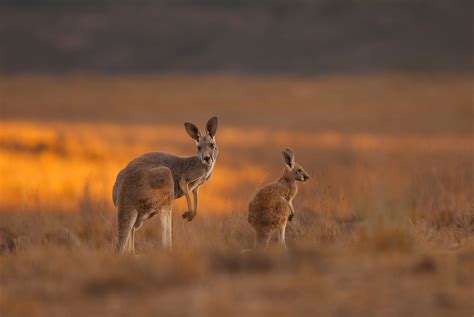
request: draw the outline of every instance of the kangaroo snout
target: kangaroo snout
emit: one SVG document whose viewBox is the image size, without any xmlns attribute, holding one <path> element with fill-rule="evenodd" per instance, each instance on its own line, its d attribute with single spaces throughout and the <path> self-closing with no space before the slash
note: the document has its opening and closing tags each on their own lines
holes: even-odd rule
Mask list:
<svg viewBox="0 0 474 317">
<path fill-rule="evenodd" d="M 211 159 L 211 157 L 209 156 L 204 156 L 203 159 L 205 162 L 209 163 Z"/>
</svg>

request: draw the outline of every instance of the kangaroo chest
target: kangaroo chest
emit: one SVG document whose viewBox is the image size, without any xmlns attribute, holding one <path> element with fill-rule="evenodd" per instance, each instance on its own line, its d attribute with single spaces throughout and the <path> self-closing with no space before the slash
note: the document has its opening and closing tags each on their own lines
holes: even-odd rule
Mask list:
<svg viewBox="0 0 474 317">
<path fill-rule="evenodd" d="M 188 191 L 190 192 L 198 188 L 210 178 L 210 175 L 207 175 L 194 180 L 189 182 L 188 185 Z M 179 185 L 179 180 L 176 180 L 175 183 L 175 199 L 182 197 L 184 194 Z"/>
<path fill-rule="evenodd" d="M 188 191 L 190 192 L 198 188 L 208 180 L 211 176 L 211 175 L 214 165 L 213 165 L 204 172 L 201 176 L 195 179 L 188 181 Z M 179 185 L 181 179 L 179 174 L 174 176 L 175 186 L 175 199 L 182 197 L 184 194 Z"/>
<path fill-rule="evenodd" d="M 213 170 L 214 164 L 213 164 L 205 174 L 199 178 L 190 182 L 188 186 L 189 190 L 191 191 L 197 188 L 207 181 L 211 176 Z"/>
<path fill-rule="evenodd" d="M 188 186 L 189 190 L 190 191 L 191 191 L 197 188 L 207 181 L 210 178 L 211 174 L 208 174 L 204 176 L 195 180 L 190 182 Z"/>
<path fill-rule="evenodd" d="M 298 191 L 298 188 L 296 184 L 295 184 L 291 186 L 290 187 L 288 194 L 287 200 L 290 201 L 294 200 L 293 199 L 296 195 Z"/>
</svg>

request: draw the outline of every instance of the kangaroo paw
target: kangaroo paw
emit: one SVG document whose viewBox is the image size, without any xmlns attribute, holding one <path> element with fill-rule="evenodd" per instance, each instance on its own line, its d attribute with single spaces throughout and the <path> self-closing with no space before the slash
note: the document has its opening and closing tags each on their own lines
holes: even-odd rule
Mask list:
<svg viewBox="0 0 474 317">
<path fill-rule="evenodd" d="M 182 218 L 185 219 L 189 220 L 187 221 L 192 221 L 193 219 L 197 214 L 197 213 L 190 211 L 186 211 L 186 212 L 182 214 Z"/>
<path fill-rule="evenodd" d="M 288 221 L 292 221 L 292 220 L 294 216 L 294 215 L 292 212 L 290 215 L 289 213 L 288 220 Z"/>
</svg>

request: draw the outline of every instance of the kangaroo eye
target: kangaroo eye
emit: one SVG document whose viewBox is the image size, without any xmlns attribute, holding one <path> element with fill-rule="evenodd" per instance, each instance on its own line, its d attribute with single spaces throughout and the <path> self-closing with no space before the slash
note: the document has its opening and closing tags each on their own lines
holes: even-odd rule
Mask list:
<svg viewBox="0 0 474 317">
<path fill-rule="evenodd" d="M 300 169 L 298 169 L 297 172 L 300 173 L 303 171 Z"/>
<path fill-rule="evenodd" d="M 199 152 L 202 148 L 202 146 L 198 146 L 197 148 Z"/>
</svg>

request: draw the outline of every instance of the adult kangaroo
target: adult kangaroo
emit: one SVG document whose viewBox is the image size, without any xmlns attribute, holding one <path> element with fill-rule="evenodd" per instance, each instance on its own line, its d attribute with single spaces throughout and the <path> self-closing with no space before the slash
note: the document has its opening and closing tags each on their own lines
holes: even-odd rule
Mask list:
<svg viewBox="0 0 474 317">
<path fill-rule="evenodd" d="M 191 222 L 197 214 L 198 202 L 198 188 L 209 179 L 213 170 L 218 153 L 215 137 L 218 123 L 217 117 L 213 117 L 206 123 L 206 134 L 202 134 L 194 124 L 187 122 L 184 125 L 187 132 L 196 143 L 197 156 L 183 157 L 172 154 L 159 152 L 153 152 L 142 155 L 129 162 L 127 166 L 118 173 L 113 189 L 113 203 L 117 207 L 118 233 L 117 250 L 122 253 L 127 252 L 134 253 L 134 244 L 135 232 L 139 229 L 143 222 L 159 214 L 162 228 L 162 246 L 168 248 L 172 248 L 172 231 L 171 216 L 173 201 L 185 195 L 188 209 L 181 217 Z M 190 192 L 193 193 L 194 207 L 191 202 Z"/>
</svg>

